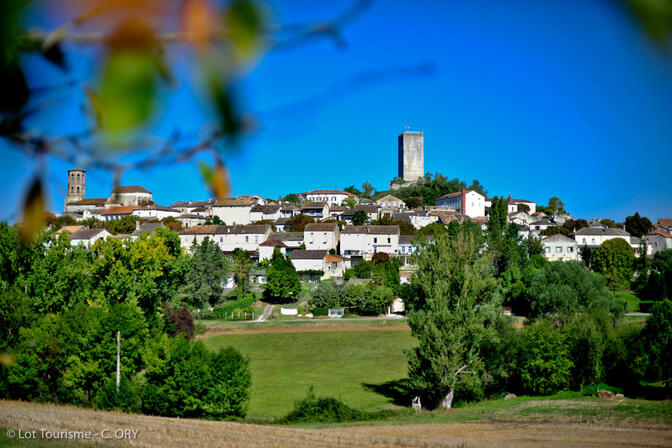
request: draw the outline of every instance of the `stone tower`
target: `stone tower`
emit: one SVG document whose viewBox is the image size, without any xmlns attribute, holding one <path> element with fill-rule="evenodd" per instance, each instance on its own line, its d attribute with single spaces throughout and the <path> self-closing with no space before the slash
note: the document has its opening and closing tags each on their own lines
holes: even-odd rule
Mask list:
<svg viewBox="0 0 672 448">
<path fill-rule="evenodd" d="M 83 200 L 85 197 L 85 170 L 77 168 L 68 170 L 68 186 L 67 195 L 65 199 L 65 205 L 67 206 L 68 203 Z"/>
<path fill-rule="evenodd" d="M 413 182 L 424 176 L 424 136 L 422 131 L 418 132 L 404 132 L 398 136 L 398 177 L 406 182 Z"/>
</svg>

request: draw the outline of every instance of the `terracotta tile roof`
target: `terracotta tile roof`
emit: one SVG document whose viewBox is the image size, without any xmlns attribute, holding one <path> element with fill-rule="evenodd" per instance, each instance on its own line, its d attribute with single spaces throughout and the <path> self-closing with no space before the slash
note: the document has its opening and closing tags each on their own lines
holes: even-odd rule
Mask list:
<svg viewBox="0 0 672 448">
<path fill-rule="evenodd" d="M 305 226 L 304 231 L 335 231 L 338 227 L 339 226 L 335 223 L 310 223 Z"/>
<path fill-rule="evenodd" d="M 341 233 L 346 234 L 388 234 L 395 235 L 400 233 L 399 225 L 365 225 L 363 226 L 345 226 Z"/>
<path fill-rule="evenodd" d="M 276 204 L 269 204 L 267 205 L 256 205 L 252 207 L 251 212 L 260 212 L 264 214 L 273 214 L 279 211 L 280 209 L 280 205 Z"/>
<path fill-rule="evenodd" d="M 457 191 L 459 192 L 449 193 L 444 195 L 438 198 L 437 201 L 443 199 L 447 198 L 460 197 L 462 193 L 461 191 Z M 474 192 L 474 190 L 467 190 L 466 189 L 465 194 L 471 193 L 469 192 Z"/>
<path fill-rule="evenodd" d="M 202 225 L 198 226 L 193 226 L 182 231 L 181 235 L 191 235 L 210 234 L 214 234 L 216 227 L 222 227 L 215 225 Z"/>
<path fill-rule="evenodd" d="M 342 262 L 343 260 L 343 258 L 337 255 L 327 254 L 325 258 L 326 261 L 329 262 Z"/>
<path fill-rule="evenodd" d="M 672 218 L 660 218 L 656 223 L 656 225 L 667 227 L 672 227 Z"/>
<path fill-rule="evenodd" d="M 108 198 L 87 198 L 89 199 L 84 199 L 79 201 L 71 202 L 68 203 L 68 205 L 87 205 L 102 206 L 106 203 L 107 199 Z"/>
<path fill-rule="evenodd" d="M 663 231 L 659 229 L 657 229 L 653 231 L 648 233 L 648 235 L 657 235 L 662 236 L 668 238 L 672 238 L 672 235 Z"/>
<path fill-rule="evenodd" d="M 251 207 L 253 202 L 249 199 L 245 199 L 223 198 L 225 199 L 218 200 L 214 202 L 213 206 L 224 207 Z"/>
<path fill-rule="evenodd" d="M 72 234 L 81 229 L 85 226 L 82 225 L 75 225 L 71 226 L 65 226 L 54 233 L 59 234 L 63 232 L 68 232 Z"/>
<path fill-rule="evenodd" d="M 101 215 L 131 215 L 134 210 L 142 208 L 139 206 L 118 206 L 114 207 L 111 207 L 103 211 Z"/>
<path fill-rule="evenodd" d="M 137 185 L 132 185 L 130 186 L 119 186 L 114 189 L 112 193 L 144 193 L 151 194 L 151 192 L 141 186 Z"/>
</svg>

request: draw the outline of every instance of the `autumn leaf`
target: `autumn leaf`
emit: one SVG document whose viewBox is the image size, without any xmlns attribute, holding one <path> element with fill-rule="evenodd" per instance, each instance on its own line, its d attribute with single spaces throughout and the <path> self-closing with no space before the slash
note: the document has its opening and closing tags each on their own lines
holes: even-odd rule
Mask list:
<svg viewBox="0 0 672 448">
<path fill-rule="evenodd" d="M 222 161 L 218 159 L 213 170 L 206 162 L 200 162 L 198 166 L 202 177 L 214 197 L 219 200 L 229 197 L 231 192 L 230 181 L 228 171 Z"/>
<path fill-rule="evenodd" d="M 45 222 L 45 200 L 41 182 L 39 178 L 34 178 L 24 201 L 23 210 L 23 220 L 20 233 L 22 241 L 25 243 L 30 242 L 34 236 L 41 230 Z"/>
<path fill-rule="evenodd" d="M 210 35 L 214 23 L 213 16 L 215 12 L 211 10 L 208 1 L 204 0 L 189 0 L 184 4 L 183 17 L 183 25 L 186 31 L 188 40 L 199 50 L 203 50 L 208 46 Z"/>
</svg>

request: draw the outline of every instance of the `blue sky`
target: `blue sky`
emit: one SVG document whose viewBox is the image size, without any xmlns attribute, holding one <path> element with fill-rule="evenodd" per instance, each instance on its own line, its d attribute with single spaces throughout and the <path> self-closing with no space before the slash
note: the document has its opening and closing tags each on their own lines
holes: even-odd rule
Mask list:
<svg viewBox="0 0 672 448">
<path fill-rule="evenodd" d="M 257 193 L 271 198 L 315 188 L 341 188 L 366 181 L 383 190 L 396 174 L 397 135 L 407 127 L 425 132 L 425 170 L 484 184 L 490 195 L 511 195 L 545 204 L 550 196 L 559 196 L 573 215 L 589 218 L 608 217 L 619 220 L 638 211 L 654 220 L 672 215 L 672 56 L 651 44 L 631 19 L 610 0 L 567 0 L 560 2 L 482 0 L 478 1 L 387 1 L 378 1 L 343 32 L 348 45 L 343 50 L 324 40 L 291 51 L 268 54 L 255 66 L 239 88 L 246 109 L 257 114 L 263 127 L 226 156 L 235 194 Z M 178 200 L 204 199 L 209 196 L 193 163 L 125 173 L 122 184 L 140 184 L 153 192 L 155 201 L 165 206 Z M 156 133 L 167 133 L 176 122 L 191 131 L 210 119 L 189 81 L 190 69 L 179 54 L 169 54 L 179 79 L 158 119 Z M 0 143 L 3 206 L 0 220 L 14 217 L 26 183 L 39 166 L 4 143 Z M 334 17 L 344 9 L 344 2 L 275 1 L 270 5 L 277 22 L 289 23 Z M 64 131 L 80 126 L 75 92 L 63 92 L 64 104 L 31 124 L 37 128 Z M 46 168 L 52 208 L 61 211 L 68 164 L 49 159 L 39 169 Z M 385 76 L 370 84 L 342 86 L 344 82 L 363 73 L 431 63 L 434 69 L 430 74 Z M 107 172 L 88 171 L 87 197 L 108 197 L 113 181 Z M 96 64 L 91 51 L 75 53 L 73 73 L 85 78 L 94 76 Z M 40 65 L 37 80 L 51 79 L 54 69 Z M 299 107 L 287 107 L 317 96 L 322 100 Z"/>
</svg>

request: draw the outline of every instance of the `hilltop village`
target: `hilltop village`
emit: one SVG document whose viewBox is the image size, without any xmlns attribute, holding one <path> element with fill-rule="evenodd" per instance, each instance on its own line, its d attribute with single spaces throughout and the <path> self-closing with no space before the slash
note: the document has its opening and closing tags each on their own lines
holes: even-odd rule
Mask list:
<svg viewBox="0 0 672 448">
<path fill-rule="evenodd" d="M 71 232 L 71 244 L 89 247 L 98 239 L 110 237 L 135 239 L 144 232 L 153 233 L 158 227 L 167 226 L 179 232 L 182 245 L 187 249 L 207 238 L 215 241 L 223 252 L 230 254 L 238 248 L 247 251 L 258 261 L 269 259 L 276 248 L 289 258 L 304 280 L 313 280 L 342 277 L 345 270 L 380 253 L 399 258 L 408 269 L 401 269 L 402 283 L 413 272 L 408 260 L 415 250 L 413 242 L 415 233 L 438 225 L 444 226 L 453 222 L 473 221 L 485 229 L 493 199 L 465 186 L 435 199 L 433 205 L 422 205 L 422 198 L 411 197 L 403 200 L 395 196 L 395 192 L 428 182 L 424 173 L 424 136 L 422 132 L 405 132 L 398 136 L 399 175 L 390 184 L 388 194 L 367 197 L 357 190 L 317 189 L 287 196 L 279 200 L 273 200 L 257 195 L 247 195 L 219 200 L 197 200 L 179 201 L 167 206 L 154 203 L 152 192 L 141 186 L 119 186 L 106 198 L 86 198 L 86 171 L 78 168 L 68 170 L 68 191 L 63 216 L 69 216 L 78 222 L 90 222 L 95 219 L 105 223 L 130 217 L 135 221 L 135 231 L 113 235 L 104 228 L 89 228 L 85 225 L 67 226 L 60 230 Z M 509 222 L 517 225 L 519 234 L 524 238 L 538 237 L 543 245 L 544 255 L 548 260 L 580 260 L 580 248 L 596 249 L 609 239 L 621 238 L 631 246 L 637 257 L 643 249 L 650 257 L 659 251 L 672 248 L 672 219 L 660 219 L 640 237 L 632 235 L 621 227 L 609 224 L 607 220 L 580 220 L 565 212 L 562 207 L 539 207 L 534 200 L 513 198 L 509 195 L 506 201 Z M 263 282 L 263 270 L 258 280 Z"/>
</svg>

